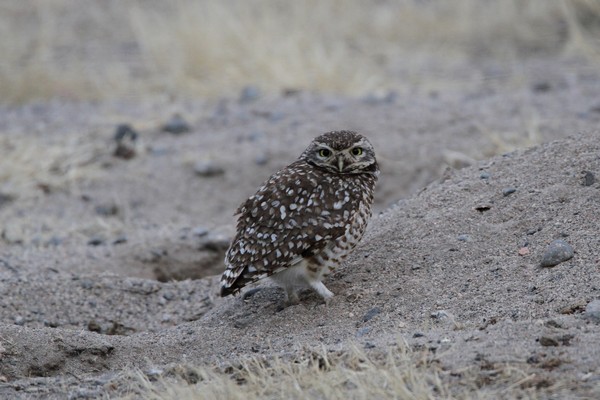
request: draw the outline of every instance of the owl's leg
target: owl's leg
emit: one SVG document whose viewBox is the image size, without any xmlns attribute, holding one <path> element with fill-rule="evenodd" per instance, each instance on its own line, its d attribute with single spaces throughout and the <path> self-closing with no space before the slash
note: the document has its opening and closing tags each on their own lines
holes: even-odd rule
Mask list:
<svg viewBox="0 0 600 400">
<path fill-rule="evenodd" d="M 285 304 L 286 306 L 295 305 L 299 304 L 299 298 L 294 286 L 290 285 L 287 285 L 284 287 L 285 291 Z"/>
<path fill-rule="evenodd" d="M 330 300 L 334 295 L 330 290 L 328 290 L 322 282 L 318 280 L 312 280 L 314 281 L 309 281 L 309 285 L 323 298 L 326 304 L 328 304 Z"/>
</svg>

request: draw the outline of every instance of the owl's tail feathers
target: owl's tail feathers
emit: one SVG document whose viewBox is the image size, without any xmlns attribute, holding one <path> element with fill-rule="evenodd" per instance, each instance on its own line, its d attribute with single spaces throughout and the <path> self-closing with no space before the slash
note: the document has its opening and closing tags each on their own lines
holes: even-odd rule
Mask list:
<svg viewBox="0 0 600 400">
<path fill-rule="evenodd" d="M 220 296 L 223 297 L 233 294 L 234 295 L 240 292 L 240 290 L 247 285 L 265 277 L 269 275 L 268 273 L 260 273 L 252 266 L 241 268 L 229 268 L 224 272 L 220 282 L 221 284 Z"/>
<path fill-rule="evenodd" d="M 238 293 L 240 289 L 239 288 L 235 288 L 228 286 L 221 286 L 220 295 L 222 297 L 226 297 L 226 296 Z"/>
</svg>

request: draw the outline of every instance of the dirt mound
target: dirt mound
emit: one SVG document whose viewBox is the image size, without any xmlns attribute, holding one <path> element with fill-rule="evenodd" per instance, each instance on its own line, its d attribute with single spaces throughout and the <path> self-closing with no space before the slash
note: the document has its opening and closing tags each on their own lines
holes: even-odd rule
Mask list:
<svg viewBox="0 0 600 400">
<path fill-rule="evenodd" d="M 300 305 L 281 309 L 282 290 L 264 282 L 245 296 L 214 301 L 217 288 L 214 279 L 165 283 L 138 279 L 92 278 L 55 275 L 3 279 L 2 325 L 0 329 L 3 383 L 0 392 L 5 396 L 17 396 L 20 390 L 37 395 L 56 395 L 67 388 L 99 394 L 123 367 L 149 368 L 183 360 L 199 363 L 219 362 L 245 355 L 291 355 L 312 348 L 342 349 L 354 342 L 368 349 L 386 348 L 402 338 L 413 348 L 429 351 L 445 370 L 457 372 L 473 364 L 483 370 L 497 364 L 525 365 L 550 385 L 557 378 L 571 380 L 580 395 L 598 389 L 597 375 L 600 370 L 600 341 L 597 324 L 584 311 L 587 304 L 600 297 L 600 246 L 599 237 L 600 183 L 590 177 L 600 176 L 600 142 L 595 132 L 492 158 L 465 169 L 449 171 L 442 179 L 374 218 L 366 238 L 343 268 L 327 284 L 336 296 L 327 307 L 310 290 L 304 294 Z M 559 237 L 574 248 L 574 256 L 552 268 L 542 268 L 539 264 L 550 243 Z M 37 298 L 37 311 L 12 322 L 9 316 L 29 307 L 19 304 Z"/>
</svg>

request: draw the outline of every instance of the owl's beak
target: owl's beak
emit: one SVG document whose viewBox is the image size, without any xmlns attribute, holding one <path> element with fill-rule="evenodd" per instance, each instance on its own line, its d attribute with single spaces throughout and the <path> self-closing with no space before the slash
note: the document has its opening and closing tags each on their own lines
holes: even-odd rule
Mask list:
<svg viewBox="0 0 600 400">
<path fill-rule="evenodd" d="M 338 159 L 338 163 L 339 171 L 342 172 L 343 170 L 344 164 L 344 160 L 343 156 L 340 156 Z"/>
</svg>

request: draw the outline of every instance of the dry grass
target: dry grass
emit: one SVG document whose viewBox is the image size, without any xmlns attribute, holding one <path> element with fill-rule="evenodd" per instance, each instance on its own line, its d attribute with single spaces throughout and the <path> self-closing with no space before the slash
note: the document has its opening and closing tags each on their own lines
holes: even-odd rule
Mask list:
<svg viewBox="0 0 600 400">
<path fill-rule="evenodd" d="M 42 195 L 45 191 L 66 190 L 73 188 L 84 179 L 93 179 L 101 169 L 96 160 L 102 155 L 102 150 L 97 143 L 90 142 L 87 138 L 79 136 L 61 137 L 61 142 L 40 139 L 23 135 L 18 137 L 0 137 L 0 193 L 22 199 Z"/>
<path fill-rule="evenodd" d="M 379 351 L 366 352 L 355 347 L 346 352 L 328 352 L 324 350 L 308 353 L 303 357 L 294 359 L 270 358 L 253 358 L 240 361 L 233 367 L 217 368 L 176 365 L 164 370 L 147 373 L 140 371 L 129 375 L 130 385 L 125 399 L 140 398 L 155 400 L 174 399 L 194 400 L 209 399 L 412 399 L 455 399 L 542 398 L 551 393 L 568 395 L 570 389 L 568 384 L 547 381 L 521 367 L 506 364 L 475 366 L 458 371 L 447 371 L 440 367 L 433 354 L 428 352 L 414 353 L 403 344 L 383 352 Z"/>
<path fill-rule="evenodd" d="M 24 0 L 0 3 L 0 90 L 4 102 L 21 102 L 52 97 L 90 99 L 122 97 L 164 93 L 175 96 L 221 96 L 233 93 L 251 83 L 271 92 L 291 88 L 357 95 L 380 90 L 403 90 L 412 85 L 435 87 L 456 84 L 459 79 L 454 72 L 471 58 L 489 58 L 509 62 L 532 53 L 559 54 L 566 49 L 598 59 L 600 4 L 599 0 L 529 1 L 508 0 L 485 2 L 474 0 L 426 2 L 392 0 L 372 2 L 345 0 L 282 2 L 274 0 L 176 1 L 168 3 L 156 1 Z"/>
</svg>

